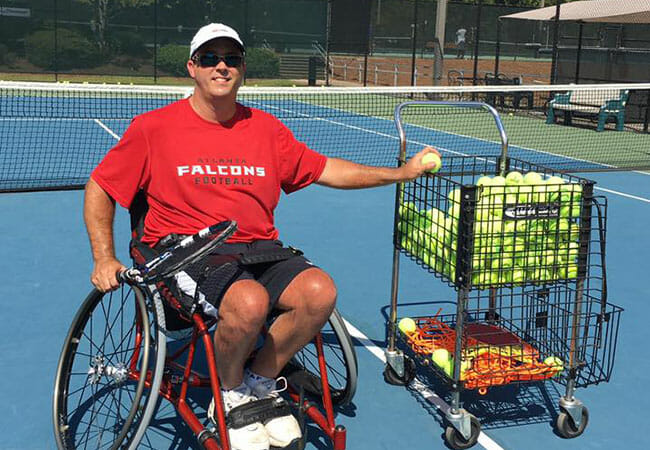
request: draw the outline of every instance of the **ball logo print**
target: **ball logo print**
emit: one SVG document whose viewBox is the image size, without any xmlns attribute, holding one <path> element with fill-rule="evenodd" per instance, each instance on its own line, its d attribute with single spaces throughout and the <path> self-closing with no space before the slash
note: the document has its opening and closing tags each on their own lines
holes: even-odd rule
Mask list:
<svg viewBox="0 0 650 450">
<path fill-rule="evenodd" d="M 515 220 L 535 219 L 544 218 L 558 218 L 560 215 L 560 207 L 559 203 L 554 203 L 552 204 L 509 204 L 504 207 L 503 212 L 503 216 L 508 219 Z"/>
</svg>

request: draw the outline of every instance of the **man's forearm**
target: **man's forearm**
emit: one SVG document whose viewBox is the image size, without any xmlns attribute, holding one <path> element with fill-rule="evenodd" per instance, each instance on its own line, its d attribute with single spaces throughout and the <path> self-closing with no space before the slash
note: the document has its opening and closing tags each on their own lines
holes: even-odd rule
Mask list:
<svg viewBox="0 0 650 450">
<path fill-rule="evenodd" d="M 96 182 L 91 179 L 88 183 L 86 187 L 84 203 L 84 218 L 89 238 L 94 262 L 106 258 L 115 258 L 115 253 L 113 235 L 113 224 L 115 212 L 115 204 L 113 200 Z"/>
<path fill-rule="evenodd" d="M 405 181 L 409 179 L 403 167 L 397 168 L 367 166 L 336 158 L 329 158 L 327 162 L 326 168 L 318 183 L 329 187 L 344 189 L 356 189 L 386 185 L 401 181 Z"/>
</svg>

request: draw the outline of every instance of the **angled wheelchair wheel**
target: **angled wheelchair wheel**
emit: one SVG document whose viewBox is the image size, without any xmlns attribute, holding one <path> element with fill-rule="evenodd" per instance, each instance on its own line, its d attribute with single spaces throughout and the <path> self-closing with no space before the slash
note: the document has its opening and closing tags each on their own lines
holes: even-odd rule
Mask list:
<svg viewBox="0 0 650 450">
<path fill-rule="evenodd" d="M 327 371 L 327 376 L 333 403 L 342 406 L 350 403 L 356 391 L 358 372 L 356 353 L 351 339 L 340 313 L 335 308 L 328 322 L 321 331 L 324 355 Z M 316 347 L 313 343 L 308 345 L 298 352 L 286 367 L 284 373 L 292 384 L 304 387 L 306 393 L 316 396 L 322 396 L 321 377 Z"/>
<path fill-rule="evenodd" d="M 140 430 L 146 428 L 156 403 L 162 370 L 159 355 L 160 351 L 164 352 L 164 343 L 158 343 L 156 307 L 148 302 L 142 291 L 137 287 L 122 285 L 118 290 L 104 294 L 95 289 L 90 293 L 77 313 L 66 338 L 57 369 L 54 392 L 53 415 L 56 442 L 59 449 L 86 448 L 135 448 L 141 436 Z"/>
</svg>

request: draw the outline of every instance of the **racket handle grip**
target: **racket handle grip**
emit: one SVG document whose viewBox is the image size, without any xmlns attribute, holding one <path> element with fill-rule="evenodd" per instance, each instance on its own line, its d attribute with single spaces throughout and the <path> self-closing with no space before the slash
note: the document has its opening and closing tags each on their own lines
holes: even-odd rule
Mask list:
<svg viewBox="0 0 650 450">
<path fill-rule="evenodd" d="M 117 278 L 120 283 L 138 283 L 142 281 L 142 277 L 140 271 L 135 268 L 130 268 L 117 272 Z"/>
</svg>

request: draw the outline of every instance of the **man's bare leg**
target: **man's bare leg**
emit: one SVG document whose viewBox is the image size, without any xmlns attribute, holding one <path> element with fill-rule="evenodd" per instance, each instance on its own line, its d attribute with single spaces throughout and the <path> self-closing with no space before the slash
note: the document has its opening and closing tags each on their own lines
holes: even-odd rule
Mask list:
<svg viewBox="0 0 650 450">
<path fill-rule="evenodd" d="M 240 385 L 243 380 L 243 369 L 246 361 L 253 349 L 268 314 L 269 298 L 267 291 L 262 285 L 253 280 L 241 280 L 232 284 L 225 294 L 219 307 L 219 321 L 214 334 L 215 354 L 220 378 L 223 389 L 231 389 Z"/>
<path fill-rule="evenodd" d="M 310 268 L 300 273 L 287 287 L 280 297 L 276 307 L 284 311 L 274 322 L 263 345 L 251 367 L 251 372 L 270 378 L 276 378 L 279 373 L 289 360 L 317 334 L 330 317 L 335 305 L 337 292 L 333 281 L 329 275 L 320 269 L 316 268 Z"/>
</svg>

